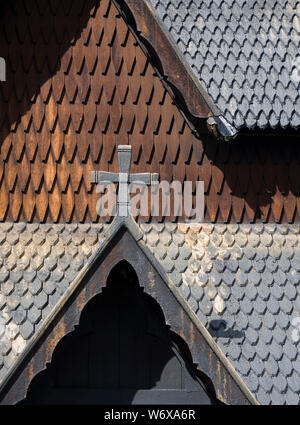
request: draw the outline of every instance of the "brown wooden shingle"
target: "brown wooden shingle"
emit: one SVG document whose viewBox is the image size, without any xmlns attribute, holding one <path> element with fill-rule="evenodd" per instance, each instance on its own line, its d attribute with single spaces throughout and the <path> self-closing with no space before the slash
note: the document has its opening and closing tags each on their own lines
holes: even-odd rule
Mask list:
<svg viewBox="0 0 300 425">
<path fill-rule="evenodd" d="M 159 172 L 161 180 L 204 180 L 206 200 L 205 220 L 227 222 L 272 221 L 299 221 L 299 169 L 300 147 L 294 137 L 276 135 L 269 141 L 263 136 L 243 136 L 231 143 L 217 142 L 210 134 L 194 135 L 158 77 L 154 69 L 112 2 L 106 0 L 85 2 L 81 0 L 66 3 L 45 1 L 24 3 L 19 0 L 5 7 L 0 30 L 3 35 L 0 45 L 0 55 L 7 59 L 7 81 L 0 85 L 0 135 L 1 139 L 0 220 L 49 221 L 98 221 L 95 208 L 98 197 L 94 186 L 90 184 L 90 170 L 118 171 L 116 148 L 118 144 L 132 144 L 132 172 Z"/>
</svg>

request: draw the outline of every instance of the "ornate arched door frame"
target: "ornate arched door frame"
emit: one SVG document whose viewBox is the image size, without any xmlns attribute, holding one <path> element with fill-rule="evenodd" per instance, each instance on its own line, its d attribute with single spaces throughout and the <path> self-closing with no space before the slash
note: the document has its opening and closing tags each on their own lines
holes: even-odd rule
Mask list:
<svg viewBox="0 0 300 425">
<path fill-rule="evenodd" d="M 53 352 L 51 363 L 41 372 L 34 377 L 29 386 L 26 399 L 21 404 L 33 405 L 38 404 L 161 404 L 219 404 L 211 380 L 194 365 L 188 346 L 179 335 L 171 331 L 165 322 L 163 311 L 155 299 L 145 292 L 139 284 L 134 268 L 125 260 L 121 260 L 110 272 L 107 283 L 100 294 L 94 296 L 86 305 L 81 313 L 79 324 L 75 329 L 60 340 Z"/>
</svg>

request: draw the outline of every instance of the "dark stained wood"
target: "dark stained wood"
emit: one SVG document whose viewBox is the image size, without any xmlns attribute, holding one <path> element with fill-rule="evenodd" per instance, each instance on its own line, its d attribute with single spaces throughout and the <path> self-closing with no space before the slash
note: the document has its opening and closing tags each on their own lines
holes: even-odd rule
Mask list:
<svg viewBox="0 0 300 425">
<path fill-rule="evenodd" d="M 121 1 L 114 2 L 119 5 L 122 11 L 124 4 L 128 6 L 134 18 L 137 30 L 141 35 L 152 46 L 159 56 L 163 71 L 163 75 L 167 77 L 170 83 L 177 88 L 180 92 L 185 94 L 187 104 L 190 111 L 194 116 L 201 117 L 207 117 L 212 114 L 211 109 L 207 102 L 197 89 L 195 91 L 195 85 L 190 74 L 187 69 L 177 57 L 168 38 L 156 24 L 155 19 L 151 12 L 149 7 L 146 2 L 137 2 L 133 0 L 127 0 L 127 2 Z"/>
</svg>

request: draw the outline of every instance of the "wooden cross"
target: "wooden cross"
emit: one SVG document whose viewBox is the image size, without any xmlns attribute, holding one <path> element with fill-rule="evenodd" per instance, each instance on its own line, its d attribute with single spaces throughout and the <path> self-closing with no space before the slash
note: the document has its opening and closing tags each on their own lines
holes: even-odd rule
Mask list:
<svg viewBox="0 0 300 425">
<path fill-rule="evenodd" d="M 119 183 L 119 189 L 117 205 L 117 216 L 121 216 L 124 217 L 130 215 L 130 198 L 128 188 L 128 184 L 132 183 L 150 185 L 158 183 L 158 173 L 134 173 L 130 174 L 131 156 L 131 145 L 118 145 L 118 163 L 120 172 L 118 173 L 99 171 L 91 171 L 91 183 Z"/>
</svg>

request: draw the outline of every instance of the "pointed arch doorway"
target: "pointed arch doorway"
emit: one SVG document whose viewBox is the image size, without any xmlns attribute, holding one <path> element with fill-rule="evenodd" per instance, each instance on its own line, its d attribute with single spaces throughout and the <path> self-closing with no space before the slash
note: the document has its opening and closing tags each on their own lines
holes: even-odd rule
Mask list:
<svg viewBox="0 0 300 425">
<path fill-rule="evenodd" d="M 166 325 L 163 313 L 158 303 L 149 295 L 145 294 L 139 285 L 136 273 L 127 261 L 122 261 L 113 268 L 107 279 L 107 286 L 86 305 L 81 315 L 79 325 L 59 342 L 54 351 L 51 363 L 31 381 L 26 397 L 20 404 L 213 404 L 218 403 L 209 379 L 193 365 L 191 354 L 185 342 Z"/>
</svg>

